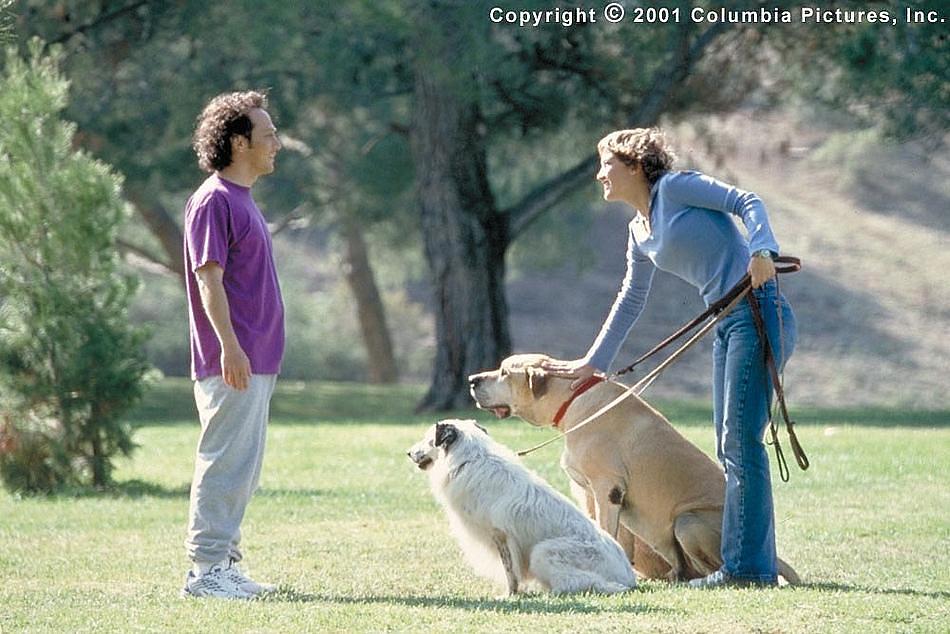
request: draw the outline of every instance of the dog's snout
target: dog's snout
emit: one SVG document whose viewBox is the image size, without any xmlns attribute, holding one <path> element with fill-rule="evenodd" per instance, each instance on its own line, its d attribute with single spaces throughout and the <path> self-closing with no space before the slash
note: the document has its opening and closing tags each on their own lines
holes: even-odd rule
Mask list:
<svg viewBox="0 0 950 634">
<path fill-rule="evenodd" d="M 468 377 L 469 385 L 472 387 L 476 387 L 486 378 L 484 373 L 479 374 L 473 374 Z"/>
</svg>

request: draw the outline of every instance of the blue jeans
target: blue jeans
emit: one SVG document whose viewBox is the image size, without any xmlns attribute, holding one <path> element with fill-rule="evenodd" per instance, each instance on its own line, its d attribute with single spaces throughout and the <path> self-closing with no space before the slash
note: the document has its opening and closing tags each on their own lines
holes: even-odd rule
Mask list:
<svg viewBox="0 0 950 634">
<path fill-rule="evenodd" d="M 774 514 L 768 454 L 763 440 L 768 421 L 772 395 L 772 381 L 764 361 L 763 351 L 751 312 L 751 294 L 718 324 L 713 348 L 714 366 L 713 400 L 718 459 L 724 468 L 726 481 L 721 548 L 723 562 L 722 571 L 731 577 L 747 580 L 774 583 L 777 579 Z M 795 317 L 788 302 L 777 291 L 776 282 L 772 280 L 759 289 L 752 291 L 759 304 L 772 350 L 780 370 L 794 349 L 797 338 Z"/>
</svg>

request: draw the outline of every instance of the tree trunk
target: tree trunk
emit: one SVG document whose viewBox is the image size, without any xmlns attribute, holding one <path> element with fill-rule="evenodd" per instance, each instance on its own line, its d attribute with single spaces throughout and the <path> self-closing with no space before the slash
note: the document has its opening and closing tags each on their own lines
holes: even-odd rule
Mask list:
<svg viewBox="0 0 950 634">
<path fill-rule="evenodd" d="M 498 213 L 486 176 L 486 161 L 483 137 L 477 132 L 478 114 L 476 106 L 460 98 L 451 79 L 446 79 L 436 65 L 420 59 L 415 70 L 414 110 L 410 138 L 417 179 L 419 205 L 426 258 L 432 277 L 437 345 L 431 385 L 418 410 L 445 410 L 472 406 L 467 378 L 472 373 L 496 367 L 511 349 L 504 284 L 505 268 L 504 256 L 509 242 L 507 217 Z"/>
<path fill-rule="evenodd" d="M 356 220 L 344 214 L 340 221 L 341 232 L 345 242 L 344 265 L 344 275 L 357 305 L 357 315 L 364 345 L 367 353 L 369 382 L 376 384 L 395 383 L 398 379 L 398 371 L 389 330 L 387 326 L 384 306 L 377 286 L 368 256 L 366 245 L 361 228 Z"/>
<path fill-rule="evenodd" d="M 92 430 L 91 445 L 91 454 L 88 458 L 92 473 L 92 483 L 95 488 L 103 488 L 109 484 L 109 473 L 108 469 L 109 457 L 105 455 L 100 434 L 98 430 Z"/>
<path fill-rule="evenodd" d="M 494 367 L 511 352 L 507 305 L 504 292 L 505 254 L 512 240 L 539 216 L 590 179 L 596 169 L 595 155 L 537 189 L 506 213 L 498 211 L 487 180 L 484 136 L 478 131 L 479 114 L 474 97 L 464 98 L 467 82 L 472 81 L 444 62 L 466 49 L 462 28 L 451 19 L 457 16 L 445 5 L 419 3 L 419 19 L 422 34 L 415 61 L 414 107 L 410 138 L 416 174 L 424 245 L 434 287 L 437 347 L 431 386 L 418 409 L 441 410 L 472 405 L 467 388 L 467 374 Z M 669 52 L 674 71 L 665 68 L 653 78 L 650 92 L 630 119 L 639 126 L 655 122 L 679 85 L 686 79 L 706 49 L 727 27 L 717 24 L 696 35 L 688 25 L 681 29 Z"/>
</svg>

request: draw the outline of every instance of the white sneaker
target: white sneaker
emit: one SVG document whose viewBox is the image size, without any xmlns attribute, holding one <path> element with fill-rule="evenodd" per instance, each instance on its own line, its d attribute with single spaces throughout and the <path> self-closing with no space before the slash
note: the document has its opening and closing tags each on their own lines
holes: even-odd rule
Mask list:
<svg viewBox="0 0 950 634">
<path fill-rule="evenodd" d="M 256 596 L 269 593 L 276 591 L 276 586 L 272 584 L 260 583 L 252 579 L 240 570 L 236 561 L 231 560 L 222 570 L 223 576 L 240 590 L 252 596 Z"/>
<path fill-rule="evenodd" d="M 236 599 L 252 599 L 254 595 L 241 589 L 231 578 L 225 574 L 225 569 L 220 564 L 214 566 L 205 573 L 197 576 L 193 570 L 188 572 L 184 586 L 181 591 L 181 596 L 186 597 Z"/>
</svg>

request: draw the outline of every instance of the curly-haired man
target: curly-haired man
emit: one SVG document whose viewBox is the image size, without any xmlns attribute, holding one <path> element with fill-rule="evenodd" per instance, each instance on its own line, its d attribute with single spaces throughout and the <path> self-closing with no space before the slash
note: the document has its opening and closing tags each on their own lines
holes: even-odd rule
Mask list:
<svg viewBox="0 0 950 634">
<path fill-rule="evenodd" d="M 198 118 L 193 143 L 199 166 L 211 174 L 187 201 L 184 224 L 186 281 L 189 307 L 192 379 L 201 428 L 192 483 L 186 548 L 194 567 L 188 572 L 182 596 L 249 598 L 274 588 L 254 581 L 239 569 L 240 528 L 247 504 L 258 483 L 263 456 L 269 405 L 281 364 L 284 347 L 284 310 L 266 221 L 251 196 L 251 188 L 260 176 L 271 173 L 281 144 L 267 110 L 267 97 L 257 91 L 222 94 L 211 100 Z"/>
</svg>

